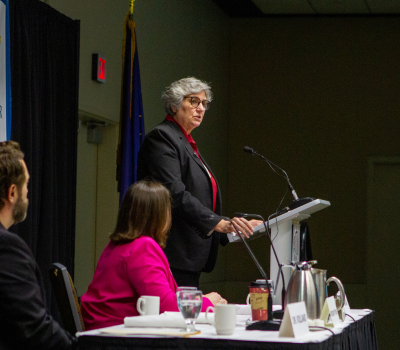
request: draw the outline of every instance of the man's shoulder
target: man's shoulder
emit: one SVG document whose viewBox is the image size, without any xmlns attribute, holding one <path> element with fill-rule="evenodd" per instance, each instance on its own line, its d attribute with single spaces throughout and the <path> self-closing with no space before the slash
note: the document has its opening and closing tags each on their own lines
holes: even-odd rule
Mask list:
<svg viewBox="0 0 400 350">
<path fill-rule="evenodd" d="M 14 241 L 18 242 L 23 241 L 19 236 L 9 231 L 2 227 L 0 227 L 0 240 L 3 241 Z"/>
<path fill-rule="evenodd" d="M 0 227 L 0 250 L 2 250 L 6 249 L 16 251 L 16 250 L 20 251 L 24 251 L 24 252 L 29 254 L 30 256 L 30 250 L 27 244 L 26 243 L 20 236 L 5 229 Z"/>
</svg>

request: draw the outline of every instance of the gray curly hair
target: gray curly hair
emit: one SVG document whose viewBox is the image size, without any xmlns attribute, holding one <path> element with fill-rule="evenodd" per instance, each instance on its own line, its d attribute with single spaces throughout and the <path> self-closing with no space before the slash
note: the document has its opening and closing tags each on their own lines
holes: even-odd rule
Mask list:
<svg viewBox="0 0 400 350">
<path fill-rule="evenodd" d="M 193 77 L 184 78 L 174 82 L 169 86 L 166 89 L 162 94 L 162 98 L 165 110 L 167 114 L 173 115 L 175 114 L 172 109 L 173 106 L 177 110 L 181 109 L 182 102 L 184 97 L 194 93 L 200 93 L 201 91 L 205 91 L 206 99 L 211 102 L 213 95 L 210 87 L 208 83 L 204 82 Z"/>
</svg>

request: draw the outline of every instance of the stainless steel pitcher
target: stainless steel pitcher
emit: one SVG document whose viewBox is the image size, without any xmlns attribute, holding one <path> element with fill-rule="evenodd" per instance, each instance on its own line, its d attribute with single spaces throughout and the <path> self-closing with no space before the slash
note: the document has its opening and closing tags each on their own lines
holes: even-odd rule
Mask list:
<svg viewBox="0 0 400 350">
<path fill-rule="evenodd" d="M 283 267 L 290 267 L 294 270 L 288 284 L 284 305 L 286 307 L 287 304 L 304 301 L 306 306 L 307 316 L 310 319 L 317 319 L 320 315 L 320 305 L 316 285 L 311 272 L 311 266 L 317 262 L 315 261 L 308 262 L 304 261 L 302 262 L 292 262 L 291 265 L 283 265 Z"/>
<path fill-rule="evenodd" d="M 313 276 L 318 293 L 319 297 L 320 311 L 318 318 L 319 318 L 326 299 L 328 296 L 328 292 L 327 288 L 331 282 L 335 282 L 339 290 L 339 293 L 337 293 L 338 298 L 336 298 L 336 303 L 338 311 L 342 310 L 345 300 L 345 294 L 343 285 L 339 279 L 335 277 L 330 277 L 327 281 L 327 270 L 311 268 L 311 272 Z"/>
</svg>

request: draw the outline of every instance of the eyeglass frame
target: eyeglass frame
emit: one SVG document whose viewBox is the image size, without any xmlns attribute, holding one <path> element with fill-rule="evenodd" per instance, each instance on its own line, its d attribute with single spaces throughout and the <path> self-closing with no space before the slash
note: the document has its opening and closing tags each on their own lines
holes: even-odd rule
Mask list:
<svg viewBox="0 0 400 350">
<path fill-rule="evenodd" d="M 201 103 L 204 109 L 207 110 L 209 109 L 211 102 L 212 101 L 206 100 L 200 100 L 200 98 L 196 96 L 185 96 L 184 99 L 187 98 L 193 99 L 197 99 L 200 101 L 194 107 L 193 103 L 194 103 L 192 100 L 190 101 L 192 109 L 193 108 L 197 108 L 200 104 Z M 206 102 L 206 106 L 204 106 L 204 102 Z"/>
</svg>

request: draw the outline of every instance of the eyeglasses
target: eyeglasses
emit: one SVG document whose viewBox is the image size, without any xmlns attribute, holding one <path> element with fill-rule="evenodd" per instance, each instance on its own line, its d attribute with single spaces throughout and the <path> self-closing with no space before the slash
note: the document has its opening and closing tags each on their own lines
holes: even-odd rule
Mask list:
<svg viewBox="0 0 400 350">
<path fill-rule="evenodd" d="M 205 100 L 201 101 L 198 97 L 193 96 L 189 96 L 187 97 L 183 97 L 190 99 L 191 106 L 194 108 L 197 108 L 201 102 L 205 110 L 208 110 L 210 106 L 211 101 Z"/>
</svg>

